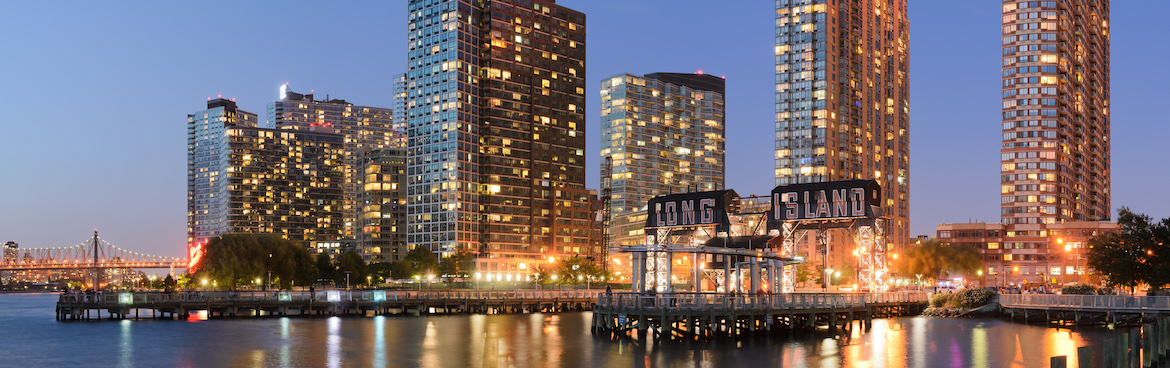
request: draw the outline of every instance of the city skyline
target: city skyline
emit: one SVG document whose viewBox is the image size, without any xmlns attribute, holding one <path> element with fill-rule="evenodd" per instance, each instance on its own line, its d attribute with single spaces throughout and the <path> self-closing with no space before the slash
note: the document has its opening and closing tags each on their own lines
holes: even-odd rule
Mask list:
<svg viewBox="0 0 1170 368">
<path fill-rule="evenodd" d="M 144 8 L 89 4 L 51 11 L 29 3 L 13 5 L 12 20 L 0 28 L 22 38 L 6 40 L 13 56 L 0 61 L 7 73 L 1 80 L 11 138 L 0 149 L 6 160 L 0 171 L 0 240 L 13 240 L 25 247 L 62 247 L 84 242 L 96 226 L 111 243 L 130 249 L 172 256 L 184 254 L 185 116 L 209 97 L 237 98 L 244 110 L 259 111 L 263 104 L 276 99 L 279 86 L 289 81 L 297 91 L 341 96 L 358 105 L 391 106 L 393 76 L 405 71 L 406 4 L 369 4 L 371 11 L 298 7 L 272 9 L 258 5 L 209 7 L 181 4 Z M 704 72 L 728 77 L 727 154 L 727 187 L 745 195 L 768 193 L 773 185 L 772 168 L 764 157 L 772 157 L 772 126 L 774 5 L 765 3 L 732 9 L 707 9 L 698 2 L 632 1 L 618 5 L 562 0 L 557 4 L 586 13 L 590 20 L 588 74 L 586 78 L 586 188 L 598 189 L 599 100 L 597 80 L 617 73 Z M 993 98 L 999 89 L 1000 4 L 915 3 L 910 5 L 911 45 L 911 235 L 933 234 L 934 225 L 974 219 L 994 222 L 998 211 L 995 155 L 1001 139 L 999 101 Z M 1167 177 L 1166 163 L 1146 159 L 1167 129 L 1156 122 L 1157 87 L 1170 80 L 1168 73 L 1150 74 L 1143 62 L 1160 59 L 1167 51 L 1148 46 L 1149 35 L 1164 34 L 1167 26 L 1153 18 L 1165 4 L 1117 3 L 1112 7 L 1113 119 L 1113 211 L 1122 206 L 1162 218 L 1170 199 L 1149 196 Z M 322 19 L 336 19 L 327 30 L 306 29 L 303 42 L 334 42 L 340 49 L 379 45 L 379 54 L 345 59 L 305 53 L 286 60 L 263 53 L 266 39 L 295 24 L 323 25 Z M 679 24 L 702 28 L 706 33 L 686 40 L 640 44 L 624 36 L 630 33 L 658 34 Z M 225 57 L 191 59 L 186 50 L 205 43 L 206 29 L 223 29 Z M 107 102 L 115 97 L 135 101 L 132 114 Z M 173 27 L 174 19 L 206 21 L 205 27 Z M 216 17 L 224 8 L 248 22 Z M 662 11 L 664 20 L 650 20 L 636 15 Z M 951 19 L 950 14 L 969 14 L 965 19 Z"/>
</svg>

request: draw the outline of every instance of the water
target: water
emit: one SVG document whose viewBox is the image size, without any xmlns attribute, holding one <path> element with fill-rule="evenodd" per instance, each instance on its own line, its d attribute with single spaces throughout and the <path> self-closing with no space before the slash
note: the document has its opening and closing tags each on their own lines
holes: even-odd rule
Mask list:
<svg viewBox="0 0 1170 368">
<path fill-rule="evenodd" d="M 293 318 L 55 322 L 53 308 L 58 294 L 0 294 L 0 366 L 25 368 L 70 366 L 165 367 L 756 367 L 1047 367 L 1050 356 L 1067 355 L 1074 368 L 1077 346 L 1093 345 L 1099 358 L 1101 341 L 1116 336 L 1117 332 L 1099 328 L 1061 329 L 1015 324 L 996 319 L 959 319 L 903 318 L 876 320 L 870 332 L 855 331 L 835 338 L 824 332 L 803 332 L 735 341 L 693 342 L 615 341 L 592 336 L 589 313 L 407 317 Z"/>
</svg>

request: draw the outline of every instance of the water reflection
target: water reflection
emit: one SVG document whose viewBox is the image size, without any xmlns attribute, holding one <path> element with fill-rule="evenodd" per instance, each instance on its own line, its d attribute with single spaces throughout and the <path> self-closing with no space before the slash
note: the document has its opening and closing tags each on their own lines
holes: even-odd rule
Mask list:
<svg viewBox="0 0 1170 368">
<path fill-rule="evenodd" d="M 121 346 L 118 364 L 119 367 L 133 367 L 133 340 L 131 331 L 132 321 L 128 320 L 120 320 L 121 339 L 120 337 Z"/>
<path fill-rule="evenodd" d="M 333 368 L 342 366 L 341 345 L 342 338 L 340 334 L 341 328 L 341 319 L 338 317 L 330 317 L 328 320 L 328 335 L 326 341 L 326 360 L 329 367 Z"/>
<path fill-rule="evenodd" d="M 677 367 L 777 366 L 790 367 L 1047 367 L 1050 356 L 1065 355 L 1074 367 L 1077 346 L 1094 346 L 1097 357 L 1103 340 L 1116 337 L 1119 332 L 1096 328 L 1061 329 L 1015 324 L 1001 320 L 905 318 L 875 320 L 867 332 L 858 325 L 833 335 L 825 331 L 781 331 L 771 336 L 715 341 L 614 339 L 590 333 L 591 316 L 586 313 L 403 317 L 257 318 L 219 319 L 197 323 L 169 320 L 78 323 L 55 321 L 51 306 L 57 296 L 38 298 L 0 294 L 0 304 L 7 313 L 0 314 L 0 326 L 17 338 L 0 340 L 0 351 L 5 351 L 4 365 L 23 367 L 58 366 L 88 366 L 102 361 L 111 366 L 242 367 L 282 367 L 286 366 L 337 367 Z M 76 343 L 77 336 L 85 336 L 86 347 L 61 354 L 61 347 Z M 18 297 L 30 300 L 26 305 L 11 301 Z"/>
</svg>

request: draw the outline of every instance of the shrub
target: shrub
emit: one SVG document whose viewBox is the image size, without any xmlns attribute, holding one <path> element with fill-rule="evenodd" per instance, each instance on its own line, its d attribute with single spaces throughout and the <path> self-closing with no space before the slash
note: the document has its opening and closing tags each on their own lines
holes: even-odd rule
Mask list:
<svg viewBox="0 0 1170 368">
<path fill-rule="evenodd" d="M 1076 285 L 1064 287 L 1061 291 L 1062 294 L 1081 295 L 1093 295 L 1097 294 L 1098 290 L 1097 288 L 1091 285 L 1081 284 Z"/>
<path fill-rule="evenodd" d="M 966 288 L 955 294 L 951 301 L 956 306 L 966 308 L 973 308 L 985 305 L 995 296 L 995 293 L 987 289 L 981 288 Z"/>
<path fill-rule="evenodd" d="M 946 305 L 951 298 L 952 294 L 942 293 L 941 293 L 930 296 L 930 305 L 933 307 L 942 307 Z"/>
<path fill-rule="evenodd" d="M 1109 287 L 1101 287 L 1096 290 L 1096 294 L 1099 295 L 1115 295 L 1117 294 L 1115 290 L 1113 288 Z"/>
</svg>

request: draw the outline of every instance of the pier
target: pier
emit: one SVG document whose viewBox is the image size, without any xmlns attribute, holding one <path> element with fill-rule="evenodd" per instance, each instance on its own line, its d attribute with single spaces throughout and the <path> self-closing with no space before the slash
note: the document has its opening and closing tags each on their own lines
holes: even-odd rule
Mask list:
<svg viewBox="0 0 1170 368">
<path fill-rule="evenodd" d="M 1137 326 L 1164 317 L 1170 316 L 1170 296 L 1079 295 L 1043 294 L 1003 294 L 998 297 L 1002 314 L 1013 321 L 1040 322 L 1051 324 Z"/>
<path fill-rule="evenodd" d="M 324 290 L 315 292 L 305 291 L 236 292 L 220 291 L 137 292 L 103 292 L 92 294 L 62 294 L 56 306 L 56 320 L 85 320 L 158 318 L 185 319 L 195 313 L 205 311 L 208 318 L 226 317 L 297 316 L 339 316 L 458 314 L 487 314 L 585 311 L 591 309 L 599 290 L 522 290 L 500 291 L 450 290 Z"/>
<path fill-rule="evenodd" d="M 703 338 L 721 336 L 733 337 L 746 334 L 784 330 L 826 328 L 831 331 L 852 328 L 853 322 L 860 322 L 863 328 L 868 328 L 873 318 L 893 317 L 918 314 L 926 307 L 927 296 L 923 293 L 793 293 L 767 294 L 702 293 L 603 293 L 597 297 L 592 326 L 595 332 L 625 335 L 636 332 L 641 337 L 650 332 L 657 338 Z"/>
</svg>

